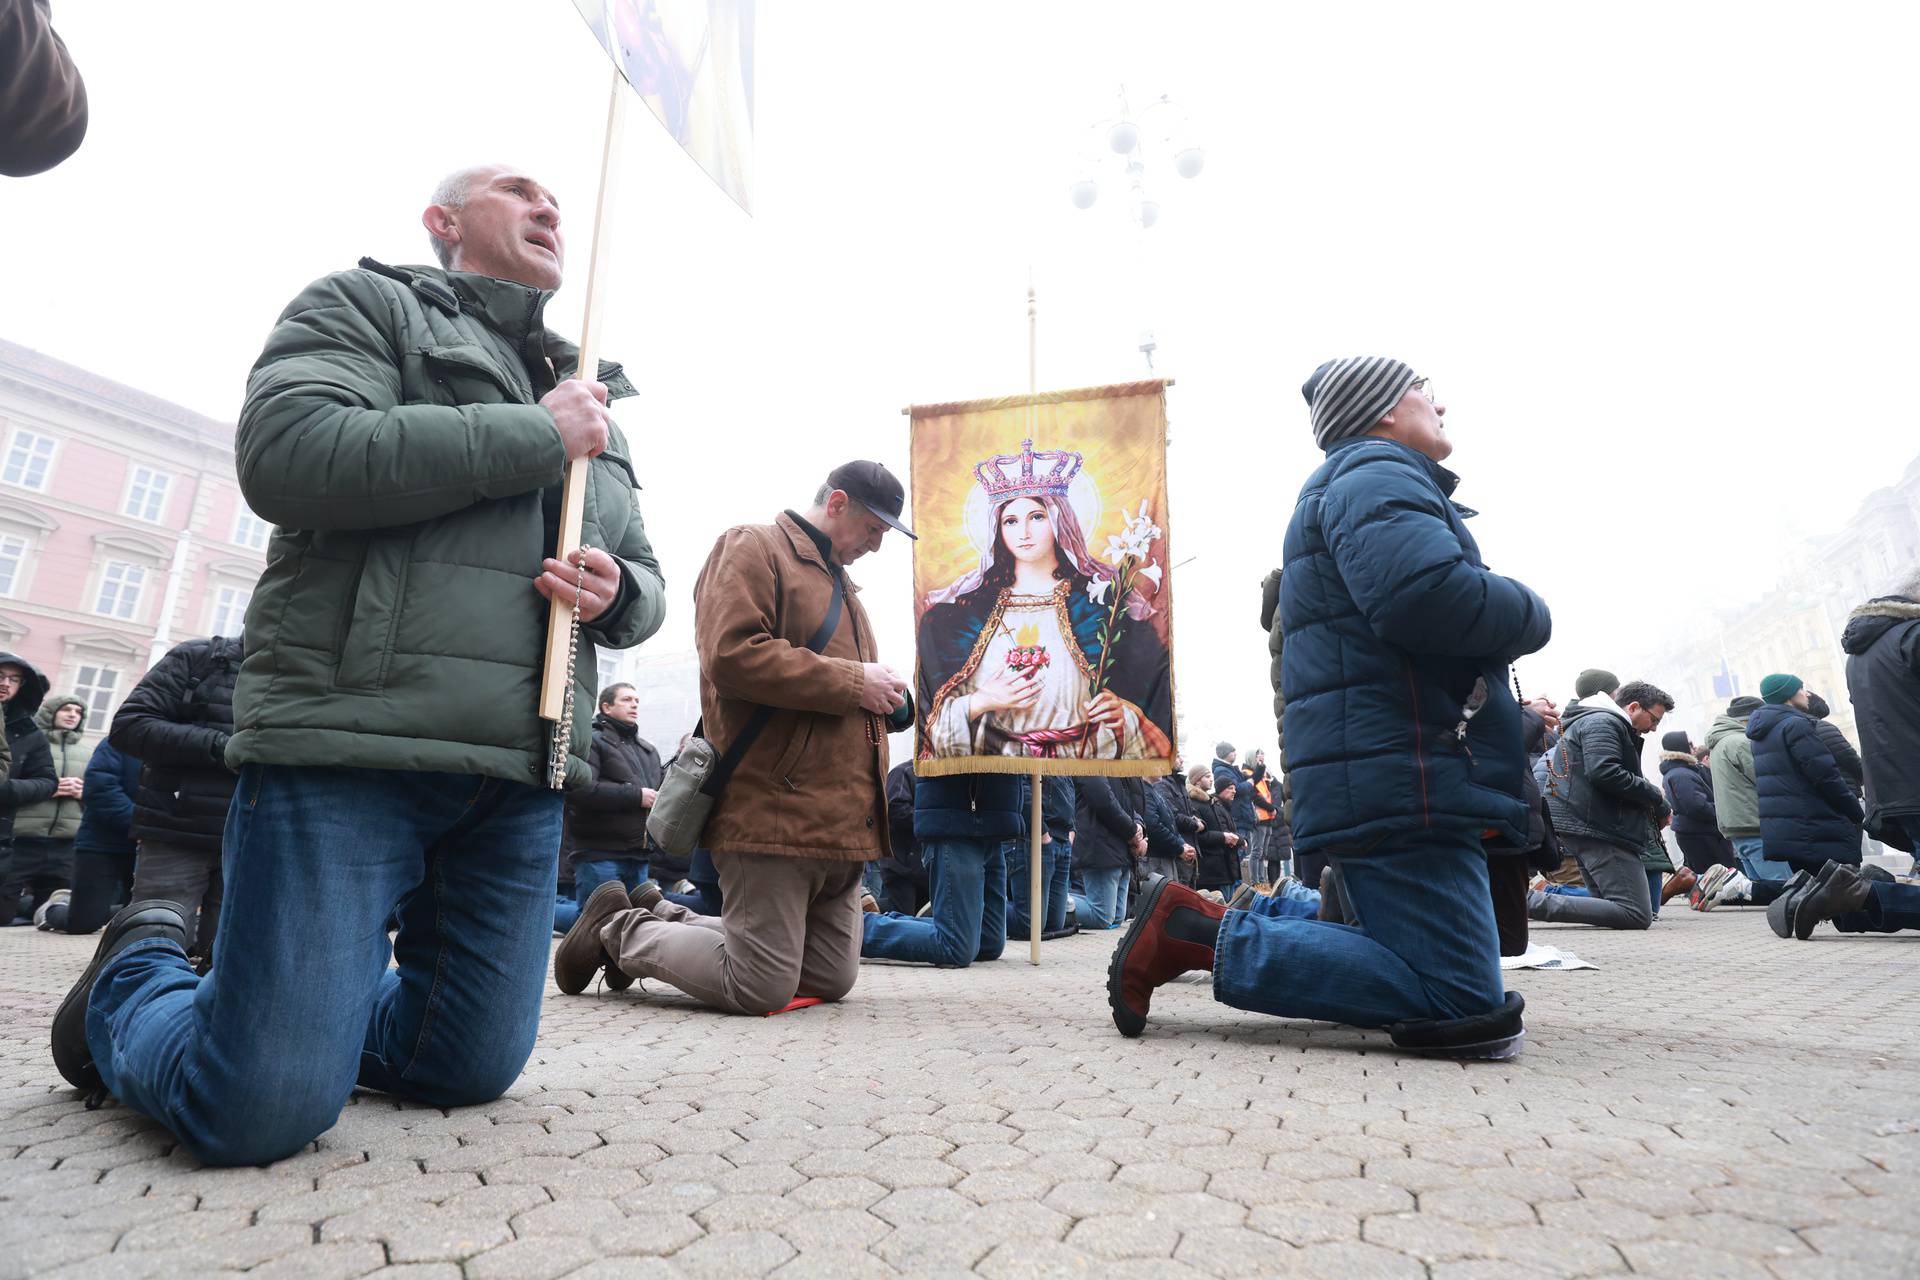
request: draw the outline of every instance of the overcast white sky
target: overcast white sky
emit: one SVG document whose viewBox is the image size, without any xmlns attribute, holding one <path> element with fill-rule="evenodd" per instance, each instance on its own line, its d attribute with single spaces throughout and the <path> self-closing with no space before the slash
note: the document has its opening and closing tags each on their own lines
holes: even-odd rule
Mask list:
<svg viewBox="0 0 1920 1280">
<path fill-rule="evenodd" d="M 1702 609 L 1764 591 L 1789 545 L 1837 525 L 1920 449 L 1910 405 L 1918 276 L 1912 222 L 1917 20 L 1904 6 L 1741 4 L 854 4 L 760 0 L 756 215 L 737 210 L 641 111 L 630 116 L 606 353 L 625 362 L 643 394 L 618 415 L 639 456 L 645 512 L 675 605 L 659 650 L 690 644 L 692 579 L 718 530 L 802 502 L 831 464 L 864 455 L 906 471 L 906 405 L 1024 391 L 1028 265 L 1040 291 L 1042 388 L 1138 379 L 1137 331 L 1152 326 L 1171 390 L 1173 558 L 1178 559 L 1177 679 L 1193 757 L 1220 734 L 1247 746 L 1273 741 L 1257 582 L 1277 560 L 1294 495 L 1316 459 L 1297 387 L 1321 359 L 1369 351 L 1397 355 L 1436 379 L 1488 562 L 1540 590 L 1556 615 L 1553 646 L 1520 666 L 1527 687 L 1563 696 L 1580 666 L 1622 664 Z M 55 1 L 55 19 L 88 77 L 93 126 L 80 156 L 45 177 L 0 183 L 0 335 L 228 420 L 274 315 L 306 281 L 369 254 L 394 263 L 429 259 L 418 214 L 443 171 L 491 159 L 528 166 L 567 206 L 574 280 L 549 317 L 577 333 L 608 68 L 569 0 L 341 0 L 318 6 Z M 1209 160 L 1199 180 L 1154 179 L 1165 213 L 1142 246 L 1110 171 L 1101 203 L 1081 214 L 1065 198 L 1089 123 L 1109 113 L 1119 84 L 1183 102 Z M 910 666 L 909 555 L 892 546 L 857 571 L 890 661 Z"/>
</svg>

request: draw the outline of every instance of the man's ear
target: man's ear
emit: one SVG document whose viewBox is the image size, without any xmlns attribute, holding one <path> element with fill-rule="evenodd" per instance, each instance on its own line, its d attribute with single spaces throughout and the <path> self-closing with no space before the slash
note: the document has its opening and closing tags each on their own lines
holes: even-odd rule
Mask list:
<svg viewBox="0 0 1920 1280">
<path fill-rule="evenodd" d="M 445 206 L 437 205 L 429 205 L 423 213 L 421 222 L 433 237 L 452 245 L 458 243 L 460 238 L 458 227 L 452 210 Z"/>
</svg>

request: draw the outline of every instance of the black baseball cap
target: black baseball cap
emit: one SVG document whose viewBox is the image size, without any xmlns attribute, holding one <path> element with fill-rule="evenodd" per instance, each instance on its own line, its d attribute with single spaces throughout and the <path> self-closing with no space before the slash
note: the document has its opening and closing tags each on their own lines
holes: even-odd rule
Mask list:
<svg viewBox="0 0 1920 1280">
<path fill-rule="evenodd" d="M 828 475 L 828 484 L 833 488 L 842 491 L 871 511 L 890 527 L 911 539 L 918 538 L 901 520 L 905 503 L 905 488 L 887 468 L 877 462 L 858 460 L 839 465 Z"/>
</svg>

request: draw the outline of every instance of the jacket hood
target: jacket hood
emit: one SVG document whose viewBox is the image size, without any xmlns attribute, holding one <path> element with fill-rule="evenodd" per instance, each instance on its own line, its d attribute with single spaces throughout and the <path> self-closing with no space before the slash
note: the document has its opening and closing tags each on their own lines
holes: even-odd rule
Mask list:
<svg viewBox="0 0 1920 1280">
<path fill-rule="evenodd" d="M 77 696 L 70 694 L 61 694 L 45 699 L 36 716 L 36 720 L 42 730 L 51 737 L 57 733 L 70 733 L 77 737 L 83 736 L 86 729 L 86 704 Z M 54 728 L 54 718 L 60 709 L 70 705 L 79 707 L 82 713 L 80 722 L 76 729 L 63 731 Z"/>
<path fill-rule="evenodd" d="M 1763 739 L 1785 721 L 1792 717 L 1800 717 L 1811 722 L 1813 718 L 1800 709 L 1782 704 L 1765 705 L 1753 713 L 1747 723 L 1746 734 L 1749 739 L 1757 741 Z"/>
<path fill-rule="evenodd" d="M 595 729 L 609 729 L 617 732 L 628 738 L 638 738 L 637 724 L 632 724 L 597 713 L 592 723 Z"/>
<path fill-rule="evenodd" d="M 1746 721 L 1722 713 L 1714 722 L 1707 733 L 1707 746 L 1710 752 L 1716 749 L 1719 743 L 1730 736 L 1746 737 Z"/>
<path fill-rule="evenodd" d="M 1890 629 L 1905 622 L 1920 620 L 1920 603 L 1901 596 L 1887 596 L 1873 599 L 1853 610 L 1841 638 L 1843 651 L 1853 655 L 1863 654 Z"/>
<path fill-rule="evenodd" d="M 1210 804 L 1214 798 L 1211 792 L 1189 784 L 1186 789 L 1189 798 L 1200 803 Z"/>
<path fill-rule="evenodd" d="M 1669 765 L 1677 767 L 1694 767 L 1699 763 L 1691 753 L 1684 752 L 1662 751 L 1659 756 L 1662 771 L 1666 772 Z"/>
<path fill-rule="evenodd" d="M 20 667 L 24 674 L 21 688 L 5 705 L 7 715 L 32 714 L 38 711 L 50 688 L 50 681 L 33 664 L 11 652 L 0 651 L 0 664 L 10 664 Z"/>
<path fill-rule="evenodd" d="M 1589 698 L 1581 700 L 1571 705 L 1563 715 L 1562 732 L 1575 720 L 1590 715 L 1610 713 L 1631 724 L 1630 717 L 1607 694 L 1595 694 Z"/>
</svg>

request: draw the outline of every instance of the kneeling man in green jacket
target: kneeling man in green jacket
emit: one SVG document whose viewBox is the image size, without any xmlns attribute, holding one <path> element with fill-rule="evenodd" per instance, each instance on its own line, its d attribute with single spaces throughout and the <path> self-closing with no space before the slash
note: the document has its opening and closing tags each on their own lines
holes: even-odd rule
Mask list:
<svg viewBox="0 0 1920 1280">
<path fill-rule="evenodd" d="M 282 314 L 251 374 L 236 436 L 237 477 L 250 508 L 277 526 L 245 623 L 245 654 L 234 694 L 235 731 L 219 754 L 240 774 L 225 831 L 226 893 L 216 962 L 204 980 L 187 963 L 185 923 L 172 903 L 136 901 L 116 917 L 52 1025 L 55 1065 L 76 1088 L 113 1096 L 167 1126 L 207 1164 L 258 1164 L 292 1154 L 332 1125 L 356 1085 L 444 1107 L 494 1099 L 518 1077 L 535 1042 L 548 949 L 563 797 L 545 785 L 548 729 L 535 713 L 549 598 L 580 599 L 574 705 L 592 707 L 595 646 L 631 647 L 656 632 L 664 614 L 664 586 L 636 504 L 633 457 L 606 404 L 634 390 L 616 365 L 601 364 L 597 380 L 572 380 L 579 352 L 544 326 L 543 310 L 561 282 L 564 244 L 559 206 L 539 182 L 512 168 L 487 165 L 446 178 L 422 216 L 441 267 L 390 267 L 370 260 L 309 285 Z M 554 560 L 563 471 L 573 458 L 590 458 L 580 567 Z M 565 781 L 584 786 L 590 716 L 574 718 Z"/>
</svg>

